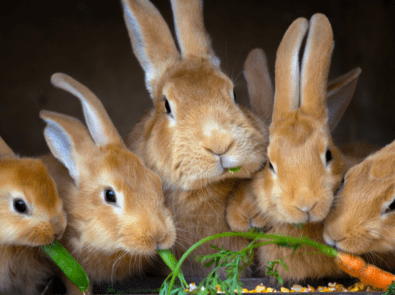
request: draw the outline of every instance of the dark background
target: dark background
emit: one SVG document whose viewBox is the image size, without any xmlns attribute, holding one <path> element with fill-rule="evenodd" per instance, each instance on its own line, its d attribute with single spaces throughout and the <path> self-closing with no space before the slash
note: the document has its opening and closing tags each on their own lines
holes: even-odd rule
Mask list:
<svg viewBox="0 0 395 295">
<path fill-rule="evenodd" d="M 54 88 L 50 83 L 50 76 L 56 72 L 65 72 L 90 88 L 100 98 L 121 135 L 125 138 L 144 111 L 152 105 L 144 83 L 144 73 L 132 52 L 119 1 L 70 0 L 66 1 L 40 0 L 2 4 L 0 12 L 1 67 L 0 100 L 0 134 L 16 153 L 30 156 L 48 152 L 43 136 L 44 124 L 38 115 L 42 108 L 71 115 L 83 119 L 81 107 L 77 99 L 65 92 Z M 204 0 L 205 26 L 213 41 L 214 50 L 221 60 L 223 69 L 235 83 L 236 100 L 244 105 L 249 106 L 246 84 L 242 72 L 244 62 L 249 50 L 259 46 L 267 52 L 270 70 L 273 76 L 275 53 L 283 35 L 290 24 L 298 17 L 310 18 L 317 11 L 328 16 L 334 31 L 335 44 L 330 75 L 331 79 L 360 66 L 362 70 L 356 93 L 347 112 L 335 131 L 335 142 L 340 143 L 363 140 L 381 145 L 391 142 L 395 137 L 395 122 L 393 115 L 395 111 L 394 32 L 395 1 L 367 1 L 345 0 L 340 1 L 230 0 Z M 170 2 L 166 0 L 155 0 L 154 3 L 167 21 L 173 32 L 173 24 Z"/>
</svg>

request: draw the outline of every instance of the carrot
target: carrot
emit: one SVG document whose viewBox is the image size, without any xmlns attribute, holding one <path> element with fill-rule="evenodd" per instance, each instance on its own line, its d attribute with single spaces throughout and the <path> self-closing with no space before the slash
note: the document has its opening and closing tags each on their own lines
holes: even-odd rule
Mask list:
<svg viewBox="0 0 395 295">
<path fill-rule="evenodd" d="M 356 277 L 362 282 L 368 285 L 380 288 L 385 290 L 395 279 L 395 275 L 388 272 L 382 270 L 374 265 L 368 264 L 361 258 L 354 255 L 342 252 L 338 252 L 338 254 L 335 260 L 340 269 L 350 274 L 351 276 Z"/>
</svg>

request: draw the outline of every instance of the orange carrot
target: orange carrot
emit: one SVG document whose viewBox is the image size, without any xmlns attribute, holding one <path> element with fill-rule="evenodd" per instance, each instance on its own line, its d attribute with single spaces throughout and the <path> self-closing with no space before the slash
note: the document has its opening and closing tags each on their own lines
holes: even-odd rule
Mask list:
<svg viewBox="0 0 395 295">
<path fill-rule="evenodd" d="M 374 265 L 368 264 L 361 258 L 357 256 L 343 252 L 339 252 L 335 260 L 340 269 L 348 273 L 352 276 L 357 277 L 362 282 L 369 285 L 385 290 L 390 285 L 392 281 L 395 281 L 395 275 L 388 272 L 382 270 Z"/>
</svg>

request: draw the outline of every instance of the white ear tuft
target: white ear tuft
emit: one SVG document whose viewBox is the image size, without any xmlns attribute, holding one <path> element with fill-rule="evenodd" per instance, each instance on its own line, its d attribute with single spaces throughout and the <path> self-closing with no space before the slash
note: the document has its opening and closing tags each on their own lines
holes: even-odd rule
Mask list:
<svg viewBox="0 0 395 295">
<path fill-rule="evenodd" d="M 56 73 L 52 75 L 51 80 L 52 84 L 57 87 L 69 92 L 78 98 L 82 105 L 85 119 L 91 135 L 97 146 L 104 146 L 110 144 L 118 144 L 123 145 L 124 143 L 121 137 L 115 127 L 103 105 L 99 99 L 91 90 L 68 75 L 61 73 Z"/>
<path fill-rule="evenodd" d="M 177 49 L 169 28 L 167 24 L 155 6 L 148 0 L 122 0 L 123 13 L 126 25 L 132 45 L 133 51 L 145 72 L 145 78 L 146 86 L 152 96 L 152 89 L 160 77 L 165 73 L 167 68 L 179 61 L 180 57 L 179 53 Z"/>
<path fill-rule="evenodd" d="M 73 157 L 74 152 L 73 143 L 70 137 L 64 129 L 56 122 L 48 118 L 43 118 L 46 122 L 48 124 L 44 131 L 44 135 L 47 143 L 53 155 L 66 166 L 69 171 L 70 175 L 74 180 L 77 186 L 79 182 L 79 172 L 74 158 Z"/>
</svg>

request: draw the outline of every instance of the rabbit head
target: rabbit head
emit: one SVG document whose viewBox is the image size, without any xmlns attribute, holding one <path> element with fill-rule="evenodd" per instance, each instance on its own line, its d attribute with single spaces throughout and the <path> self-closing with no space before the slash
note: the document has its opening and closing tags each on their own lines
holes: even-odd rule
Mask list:
<svg viewBox="0 0 395 295">
<path fill-rule="evenodd" d="M 168 248 L 172 246 L 175 240 L 175 229 L 171 212 L 165 205 L 159 176 L 147 168 L 137 156 L 128 150 L 100 101 L 88 88 L 66 75 L 58 73 L 53 75 L 51 80 L 54 85 L 75 95 L 80 99 L 89 131 L 79 120 L 65 115 L 47 111 L 43 111 L 39 114 L 47 123 L 44 134 L 49 147 L 53 155 L 67 168 L 72 179 L 67 192 L 63 197 L 69 218 L 69 224 L 65 234 L 68 243 L 72 243 L 73 247 L 72 252 L 78 252 L 84 249 L 89 249 L 96 253 L 102 252 L 108 254 L 122 251 L 130 254 L 155 255 L 158 248 Z M 85 260 L 80 255 L 78 259 Z"/>
<path fill-rule="evenodd" d="M 258 204 L 261 209 L 279 223 L 303 223 L 307 221 L 314 222 L 322 221 L 327 215 L 332 204 L 333 196 L 341 181 L 346 169 L 342 155 L 332 141 L 331 133 L 346 109 L 352 97 L 360 71 L 359 67 L 328 84 L 327 79 L 331 55 L 333 47 L 333 33 L 328 19 L 323 14 L 316 14 L 311 18 L 310 25 L 306 19 L 300 18 L 293 22 L 285 34 L 277 52 L 275 72 L 275 90 L 272 120 L 270 127 L 268 154 L 269 159 L 265 167 L 257 176 L 257 183 L 254 187 L 254 192 L 258 197 Z M 299 51 L 304 37 L 309 28 L 308 34 L 300 71 L 299 70 Z"/>
<path fill-rule="evenodd" d="M 271 122 L 272 116 L 274 96 L 274 91 L 270 75 L 265 52 L 259 48 L 255 48 L 249 53 L 244 64 L 244 75 L 247 83 L 251 106 L 254 113 L 263 120 L 265 124 L 269 126 Z M 259 187 L 254 188 L 253 186 L 261 185 L 259 181 L 246 180 L 235 189 L 229 198 L 227 205 L 227 222 L 233 231 L 248 231 L 253 227 L 264 227 L 266 230 L 271 227 L 271 221 L 267 214 L 263 214 L 257 204 L 257 197 L 254 193 L 254 190 L 259 190 Z M 332 107 L 328 110 L 333 110 L 333 106 L 338 105 L 338 100 L 344 100 L 345 94 L 350 99 L 355 89 L 355 74 L 360 69 L 355 70 L 329 82 L 327 86 L 327 104 Z M 360 148 L 353 145 L 354 150 L 352 152 L 360 152 Z M 256 175 L 255 179 L 261 177 L 261 175 Z M 261 214 L 256 213 L 261 212 Z"/>
<path fill-rule="evenodd" d="M 56 239 L 60 239 L 66 227 L 66 214 L 63 208 L 63 201 L 59 198 L 55 182 L 48 172 L 45 166 L 39 159 L 29 158 L 21 158 L 14 154 L 0 136 L 0 213 L 1 217 L 0 238 L 0 244 L 7 246 L 38 246 L 50 244 Z"/>
<path fill-rule="evenodd" d="M 344 183 L 341 189 L 335 199 L 334 205 L 325 222 L 324 233 L 324 239 L 328 244 L 341 250 L 357 254 L 361 254 L 373 251 L 376 252 L 390 252 L 395 250 L 395 238 L 393 233 L 395 230 L 395 203 L 394 199 L 395 195 L 395 141 L 367 158 L 364 161 L 353 167 L 346 173 Z"/>
<path fill-rule="evenodd" d="M 209 183 L 215 182 L 228 178 L 247 178 L 260 168 L 266 159 L 265 147 L 267 146 L 267 128 L 247 110 L 235 103 L 233 91 L 234 86 L 231 80 L 220 70 L 220 63 L 211 46 L 211 41 L 203 26 L 202 1 L 198 0 L 187 1 L 171 0 L 173 11 L 177 38 L 181 53 L 177 49 L 166 22 L 149 0 L 122 0 L 124 15 L 133 50 L 145 72 L 145 80 L 155 108 L 139 122 L 129 137 L 128 144 L 144 161 L 147 166 L 157 172 L 162 179 L 165 187 L 186 190 L 203 188 Z M 241 166 L 241 171 L 231 174 L 228 169 Z"/>
</svg>

